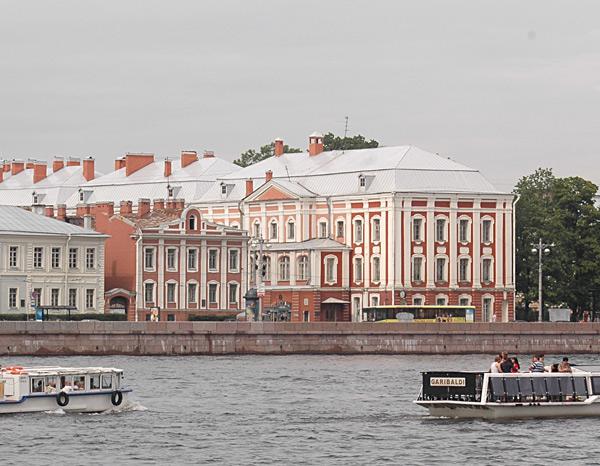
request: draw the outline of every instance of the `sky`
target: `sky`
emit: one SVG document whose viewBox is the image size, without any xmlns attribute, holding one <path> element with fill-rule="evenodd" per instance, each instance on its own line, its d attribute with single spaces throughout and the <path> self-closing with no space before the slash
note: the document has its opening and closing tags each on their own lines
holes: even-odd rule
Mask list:
<svg viewBox="0 0 600 466">
<path fill-rule="evenodd" d="M 229 161 L 280 136 L 291 146 L 306 148 L 312 131 L 343 133 L 346 115 L 349 119 L 349 135 L 362 134 L 387 146 L 412 144 L 480 170 L 499 189 L 510 191 L 516 180 L 540 167 L 552 167 L 558 176 L 582 176 L 600 185 L 600 1 L 544 1 L 430 0 L 398 1 L 306 0 L 130 1 L 126 0 L 0 1 L 0 158 L 32 158 L 49 160 L 55 155 L 96 158 L 99 171 L 111 171 L 114 159 L 128 152 L 152 152 L 160 158 L 177 156 L 181 150 L 212 150 Z"/>
</svg>

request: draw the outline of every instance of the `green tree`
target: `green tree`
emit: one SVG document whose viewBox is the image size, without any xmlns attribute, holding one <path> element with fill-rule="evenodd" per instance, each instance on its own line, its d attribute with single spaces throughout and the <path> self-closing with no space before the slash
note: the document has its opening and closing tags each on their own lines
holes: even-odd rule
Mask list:
<svg viewBox="0 0 600 466">
<path fill-rule="evenodd" d="M 379 146 L 379 142 L 373 139 L 367 141 L 365 137 L 361 135 L 358 135 L 350 137 L 343 137 L 335 136 L 333 133 L 329 132 L 323 137 L 324 149 L 325 151 L 340 150 L 348 150 L 370 148 L 375 148 Z"/>
<path fill-rule="evenodd" d="M 266 159 L 274 155 L 274 149 L 275 145 L 273 141 L 272 143 L 265 145 L 261 146 L 259 150 L 249 149 L 241 154 L 240 158 L 233 161 L 233 163 L 239 166 L 244 167 L 248 166 L 255 163 Z M 291 148 L 287 145 L 284 145 L 284 153 L 299 153 L 303 150 L 296 148 Z"/>
</svg>

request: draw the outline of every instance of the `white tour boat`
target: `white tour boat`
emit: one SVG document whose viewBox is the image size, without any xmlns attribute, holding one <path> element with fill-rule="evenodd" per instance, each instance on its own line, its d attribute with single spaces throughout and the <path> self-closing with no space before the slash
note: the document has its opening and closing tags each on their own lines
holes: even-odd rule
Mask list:
<svg viewBox="0 0 600 466">
<path fill-rule="evenodd" d="M 105 411 L 119 406 L 126 401 L 126 397 L 131 390 L 122 387 L 123 371 L 119 369 L 91 367 L 84 368 L 34 367 L 11 366 L 0 369 L 0 414 L 50 411 L 61 409 L 67 412 L 73 412 L 84 413 Z"/>
<path fill-rule="evenodd" d="M 490 419 L 588 416 L 600 416 L 600 373 L 596 373 L 573 369 L 573 373 L 495 373 L 473 372 L 424 372 L 421 390 L 415 403 L 427 409 L 432 416 L 456 418 L 479 418 Z"/>
</svg>

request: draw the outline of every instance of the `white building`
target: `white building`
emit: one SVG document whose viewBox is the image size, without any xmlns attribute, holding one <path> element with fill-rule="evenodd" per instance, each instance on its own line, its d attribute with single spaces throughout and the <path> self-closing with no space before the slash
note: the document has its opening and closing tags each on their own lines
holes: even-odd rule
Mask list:
<svg viewBox="0 0 600 466">
<path fill-rule="evenodd" d="M 32 312 L 34 306 L 39 303 L 43 306 L 72 306 L 83 312 L 104 312 L 104 249 L 105 235 L 13 206 L 0 206 L 0 313 L 17 313 Z"/>
</svg>

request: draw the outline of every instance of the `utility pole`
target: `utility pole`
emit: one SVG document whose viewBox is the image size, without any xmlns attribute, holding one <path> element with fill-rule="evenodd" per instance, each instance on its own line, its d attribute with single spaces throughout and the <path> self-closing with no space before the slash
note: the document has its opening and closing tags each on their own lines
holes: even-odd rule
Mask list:
<svg viewBox="0 0 600 466">
<path fill-rule="evenodd" d="M 543 321 L 543 269 L 542 265 L 543 259 L 543 253 L 550 253 L 550 247 L 555 247 L 554 243 L 547 244 L 543 242 L 541 237 L 540 237 L 537 244 L 532 245 L 535 247 L 531 251 L 538 254 L 538 306 L 539 308 L 538 321 L 541 322 Z"/>
</svg>

